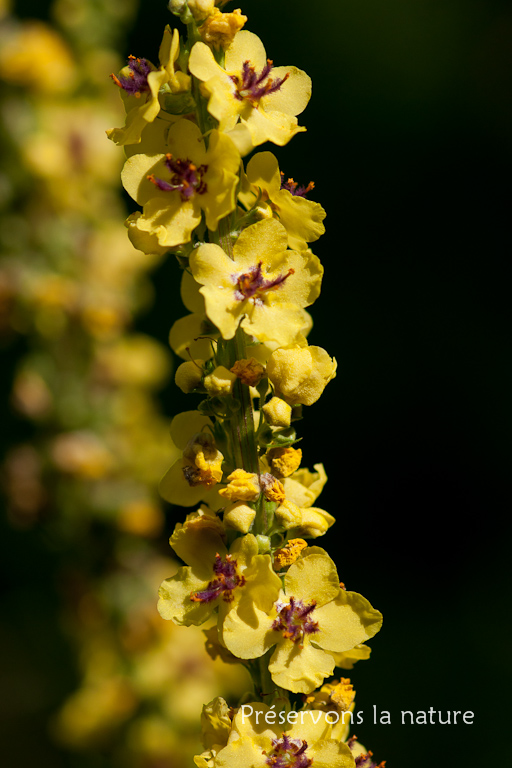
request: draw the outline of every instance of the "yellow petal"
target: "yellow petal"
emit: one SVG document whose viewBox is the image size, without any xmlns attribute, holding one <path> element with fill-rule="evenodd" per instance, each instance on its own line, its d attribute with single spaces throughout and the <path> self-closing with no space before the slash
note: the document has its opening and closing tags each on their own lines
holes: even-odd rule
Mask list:
<svg viewBox="0 0 512 768">
<path fill-rule="evenodd" d="M 183 202 L 178 192 L 169 192 L 150 199 L 144 206 L 142 216 L 138 219 L 137 224 L 138 229 L 155 234 L 160 245 L 170 248 L 190 241 L 193 230 L 197 227 L 201 220 L 201 212 L 195 196 L 190 200 Z"/>
<path fill-rule="evenodd" d="M 211 339 L 206 338 L 202 339 L 198 338 L 205 333 L 205 321 L 201 315 L 193 314 L 184 317 L 176 321 L 171 328 L 169 336 L 169 342 L 173 352 L 186 360 L 193 358 L 201 358 L 205 360 L 209 359 L 213 356 L 214 352 Z"/>
<path fill-rule="evenodd" d="M 183 271 L 180 290 L 181 299 L 184 305 L 191 313 L 204 314 L 204 300 L 199 291 L 199 286 L 189 271 Z"/>
<path fill-rule="evenodd" d="M 207 603 L 195 602 L 190 599 L 191 595 L 204 589 L 208 584 L 196 577 L 190 567 L 181 567 L 175 576 L 165 580 L 161 585 L 159 592 L 158 610 L 162 618 L 173 621 L 177 624 L 188 626 L 201 624 L 208 619 L 215 607 L 215 602 Z"/>
<path fill-rule="evenodd" d="M 329 556 L 318 549 L 318 553 L 308 554 L 312 548 L 303 551 L 303 556 L 292 565 L 285 576 L 285 589 L 287 596 L 292 596 L 298 599 L 304 600 L 309 603 L 312 598 L 316 600 L 317 606 L 321 606 L 335 598 L 340 591 L 339 580 L 335 564 Z M 316 613 L 319 609 L 318 607 L 315 611 L 315 621 L 317 621 Z"/>
<path fill-rule="evenodd" d="M 280 635 L 271 629 L 272 623 L 266 612 L 259 609 L 252 603 L 248 601 L 243 601 L 230 611 L 224 621 L 221 632 L 224 645 L 237 657 L 246 659 L 260 657 L 274 644 L 279 640 Z"/>
<path fill-rule="evenodd" d="M 265 264 L 280 265 L 287 249 L 287 238 L 286 229 L 277 221 L 272 219 L 258 222 L 242 231 L 234 246 L 234 258 L 239 271 L 257 264 L 261 261 Z"/>
<path fill-rule="evenodd" d="M 241 120 L 247 127 L 251 134 L 251 138 L 254 146 L 258 146 L 266 141 L 270 141 L 279 146 L 285 146 L 297 133 L 306 131 L 306 128 L 298 125 L 297 118 L 282 112 L 273 110 L 266 111 L 262 109 L 253 109 L 246 119 Z"/>
<path fill-rule="evenodd" d="M 339 596 L 331 602 L 315 610 L 315 619 L 319 624 L 319 632 L 314 634 L 314 642 L 323 648 L 339 652 L 347 651 L 373 637 L 380 629 L 382 625 L 382 614 L 374 609 L 369 602 L 361 594 L 340 590 Z"/>
<path fill-rule="evenodd" d="M 180 450 L 184 450 L 188 442 L 195 433 L 200 432 L 207 426 L 212 426 L 211 420 L 206 416 L 197 411 L 186 411 L 178 414 L 172 419 L 170 430 L 172 440 Z"/>
<path fill-rule="evenodd" d="M 310 77 L 303 71 L 293 66 L 283 66 L 273 68 L 271 74 L 271 78 L 283 78 L 287 75 L 289 76 L 278 90 L 262 98 L 261 103 L 265 111 L 276 111 L 295 116 L 301 113 L 306 107 L 311 97 L 312 87 L 312 82 Z"/>
<path fill-rule="evenodd" d="M 267 56 L 262 42 L 258 36 L 253 33 L 246 30 L 242 30 L 236 34 L 232 44 L 230 45 L 225 54 L 225 68 L 228 73 L 237 73 L 241 72 L 245 61 L 250 61 L 251 66 L 255 68 L 256 72 L 260 73 L 267 64 Z"/>
<path fill-rule="evenodd" d="M 201 485 L 192 487 L 186 480 L 182 470 L 183 465 L 181 460 L 177 460 L 160 481 L 159 490 L 161 496 L 170 503 L 187 507 L 196 505 L 204 499 L 206 488 Z"/>
<path fill-rule="evenodd" d="M 314 648 L 306 638 L 303 648 L 287 639 L 279 643 L 270 660 L 269 670 L 275 684 L 295 693 L 309 693 L 323 683 L 324 679 L 332 674 L 334 667 L 334 658 L 321 649 Z"/>
<path fill-rule="evenodd" d="M 204 82 L 211 78 L 224 73 L 222 67 L 216 62 L 211 48 L 203 42 L 196 42 L 191 49 L 188 66 L 190 71 L 195 77 Z"/>
<path fill-rule="evenodd" d="M 233 741 L 217 753 L 215 760 L 215 768 L 264 768 L 268 765 L 266 757 L 261 748 L 257 746 L 253 739 L 247 738 L 241 738 Z M 268 747 L 271 748 L 271 742 L 269 741 Z"/>
</svg>

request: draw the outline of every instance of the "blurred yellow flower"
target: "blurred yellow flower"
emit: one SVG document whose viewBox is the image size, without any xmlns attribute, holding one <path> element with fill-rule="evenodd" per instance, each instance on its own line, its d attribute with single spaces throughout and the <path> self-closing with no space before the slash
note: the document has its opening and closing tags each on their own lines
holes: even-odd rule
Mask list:
<svg viewBox="0 0 512 768">
<path fill-rule="evenodd" d="M 76 83 L 76 71 L 72 53 L 60 35 L 51 27 L 40 21 L 30 20 L 22 23 L 19 27 L 9 30 L 10 35 L 0 35 L 0 78 L 6 81 L 25 86 L 44 93 L 58 93 L 70 91 Z"/>
</svg>

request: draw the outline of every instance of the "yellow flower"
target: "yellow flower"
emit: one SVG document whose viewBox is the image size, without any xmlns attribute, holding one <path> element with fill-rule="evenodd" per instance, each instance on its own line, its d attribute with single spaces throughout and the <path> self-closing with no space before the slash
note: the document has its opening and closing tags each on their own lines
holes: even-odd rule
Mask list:
<svg viewBox="0 0 512 768">
<path fill-rule="evenodd" d="M 219 335 L 217 330 L 206 317 L 204 299 L 199 291 L 200 287 L 188 271 L 183 271 L 181 283 L 181 298 L 185 307 L 192 313 L 176 321 L 171 328 L 169 335 L 169 343 L 175 354 L 187 360 L 197 357 L 207 360 L 212 357 L 216 349 L 215 337 Z"/>
<path fill-rule="evenodd" d="M 264 473 L 259 476 L 260 483 L 265 497 L 267 501 L 274 502 L 279 504 L 285 501 L 285 494 L 283 484 L 275 477 L 269 473 Z"/>
<path fill-rule="evenodd" d="M 236 609 L 227 616 L 223 626 L 223 641 L 227 648 L 239 658 L 258 658 L 273 646 L 277 646 L 270 660 L 269 670 L 275 684 L 296 693 L 309 693 L 321 684 L 325 678 L 332 674 L 335 664 L 331 651 L 338 652 L 347 651 L 376 634 L 381 627 L 382 615 L 360 594 L 341 590 L 335 565 L 325 551 L 317 547 L 309 547 L 284 575 L 284 588 L 269 615 L 257 611 L 249 618 Z"/>
<path fill-rule="evenodd" d="M 138 230 L 155 235 L 160 246 L 173 247 L 190 241 L 192 232 L 201 221 L 201 211 L 205 213 L 207 228 L 216 231 L 219 221 L 234 209 L 240 159 L 239 153 L 230 139 L 217 131 L 211 131 L 209 147 L 206 151 L 199 127 L 189 120 L 181 119 L 170 126 L 167 136 L 167 152 L 163 154 L 136 154 L 128 158 L 122 173 L 123 186 L 136 202 L 143 206 L 143 214 L 131 222 Z"/>
<path fill-rule="evenodd" d="M 201 717 L 202 735 L 202 739 L 205 749 L 214 749 L 218 750 L 224 747 L 227 743 L 232 724 L 232 720 L 230 716 L 230 709 L 226 701 L 221 697 L 217 697 L 208 704 L 203 705 Z"/>
<path fill-rule="evenodd" d="M 160 111 L 159 94 L 160 89 L 169 81 L 169 66 L 172 67 L 171 54 L 176 54 L 176 42 L 179 50 L 179 37 L 177 29 L 172 35 L 169 25 L 165 29 L 159 52 L 160 67 L 158 69 L 146 59 L 130 56 L 128 65 L 121 70 L 119 77 L 111 75 L 115 83 L 119 86 L 127 114 L 124 128 L 107 130 L 107 136 L 118 145 L 134 144 L 140 142 L 143 129 L 155 120 Z"/>
<path fill-rule="evenodd" d="M 293 448 L 292 446 L 272 449 L 268 454 L 272 471 L 277 477 L 284 478 L 290 476 L 299 468 L 302 457 L 302 450 Z"/>
<path fill-rule="evenodd" d="M 232 391 L 234 383 L 237 379 L 236 375 L 224 366 L 217 366 L 212 373 L 205 377 L 204 381 L 204 385 L 207 391 L 210 396 L 222 396 L 229 395 Z"/>
<path fill-rule="evenodd" d="M 198 30 L 201 37 L 204 42 L 210 45 L 215 49 L 224 48 L 228 48 L 232 43 L 235 36 L 243 27 L 248 18 L 241 14 L 241 10 L 237 9 L 230 13 L 221 13 L 216 7 Z"/>
<path fill-rule="evenodd" d="M 300 187 L 291 181 L 283 184 L 277 160 L 273 154 L 267 151 L 255 155 L 248 163 L 245 174 L 242 178 L 242 189 L 238 198 L 246 208 L 250 209 L 259 197 L 258 207 L 263 218 L 268 215 L 277 217 L 287 231 L 289 247 L 300 250 L 307 249 L 307 243 L 315 241 L 326 231 L 323 223 L 326 213 L 320 204 L 307 199 L 305 195 L 309 192 L 311 187 L 307 188 Z"/>
<path fill-rule="evenodd" d="M 215 768 L 268 768 L 268 766 L 288 766 L 292 768 L 306 767 L 312 765 L 316 768 L 354 768 L 354 759 L 349 747 L 345 743 L 332 739 L 332 727 L 329 716 L 325 712 L 309 710 L 295 713 L 294 722 L 291 717 L 281 725 L 281 720 L 276 712 L 263 703 L 252 702 L 241 706 L 233 720 L 232 729 L 226 746 L 215 754 L 211 764 Z"/>
<path fill-rule="evenodd" d="M 290 405 L 280 398 L 273 396 L 262 408 L 266 420 L 271 426 L 282 427 L 289 427 L 291 422 L 292 409 Z"/>
<path fill-rule="evenodd" d="M 261 40 L 251 32 L 243 30 L 235 35 L 233 42 L 225 52 L 225 68 L 221 67 L 216 61 L 211 48 L 202 42 L 197 42 L 192 48 L 189 63 L 189 71 L 203 83 L 203 90 L 208 99 L 208 112 L 219 121 L 219 130 L 230 134 L 244 156 L 254 147 L 268 140 L 280 146 L 284 145 L 297 133 L 306 129 L 299 126 L 296 116 L 304 110 L 311 96 L 311 80 L 305 72 L 290 66 L 273 68 L 272 62 L 268 60 Z"/>
<path fill-rule="evenodd" d="M 230 501 L 255 501 L 259 496 L 261 492 L 258 475 L 239 468 L 233 471 L 228 477 L 228 485 L 219 491 L 219 495 Z"/>
<path fill-rule="evenodd" d="M 298 558 L 303 549 L 307 548 L 307 543 L 302 539 L 298 538 L 289 540 L 284 547 L 277 550 L 274 554 L 274 569 L 277 571 L 294 563 Z"/>
<path fill-rule="evenodd" d="M 266 220 L 257 223 L 242 231 L 233 248 L 233 260 L 216 244 L 204 244 L 190 255 L 190 268 L 196 281 L 202 285 L 201 292 L 205 300 L 207 315 L 219 330 L 225 339 L 232 339 L 240 323 L 246 333 L 262 341 L 274 341 L 281 345 L 293 343 L 304 327 L 303 308 L 313 303 L 319 295 L 323 269 L 317 257 L 311 253 L 287 250 L 287 237 L 285 229 L 275 220 Z"/>
<path fill-rule="evenodd" d="M 175 461 L 160 483 L 160 492 L 163 498 L 173 504 L 184 506 L 192 506 L 204 499 L 214 507 L 222 506 L 222 502 L 213 486 L 222 479 L 222 454 L 215 447 L 211 433 L 207 428 L 212 426 L 210 419 L 197 411 L 187 411 L 176 415 L 171 424 L 171 437 L 176 447 L 183 452 L 181 458 Z"/>
<path fill-rule="evenodd" d="M 334 524 L 335 518 L 324 510 L 316 507 L 300 507 L 289 499 L 285 499 L 283 503 L 278 507 L 275 513 L 276 520 L 282 529 L 290 532 L 291 535 L 301 536 L 309 538 L 315 538 L 326 533 L 330 526 Z"/>
<path fill-rule="evenodd" d="M 237 360 L 231 370 L 242 382 L 244 384 L 248 386 L 257 386 L 261 379 L 265 373 L 265 367 L 253 357 L 246 359 Z"/>
<path fill-rule="evenodd" d="M 327 476 L 322 463 L 314 464 L 315 473 L 305 468 L 299 469 L 290 477 L 284 479 L 283 482 L 287 499 L 302 508 L 311 507 L 320 494 L 327 480 Z"/>
<path fill-rule="evenodd" d="M 280 580 L 273 570 L 270 555 L 259 555 L 256 537 L 251 534 L 235 540 L 228 553 L 221 536 L 214 531 L 201 529 L 197 530 L 178 525 L 170 541 L 175 553 L 189 565 L 179 568 L 175 576 L 165 580 L 160 587 L 158 609 L 162 617 L 186 626 L 203 624 L 218 607 L 219 613 L 219 629 L 226 616 L 235 610 L 240 610 L 243 616 L 250 616 L 253 611 L 268 613 L 279 592 Z"/>
<path fill-rule="evenodd" d="M 335 378 L 337 365 L 335 360 L 330 358 L 326 351 L 316 346 L 298 346 L 288 349 L 278 349 L 271 355 L 267 364 L 267 373 L 270 381 L 274 384 L 276 391 L 284 397 L 291 405 L 298 404 L 311 405 L 319 399 L 328 382 Z"/>
<path fill-rule="evenodd" d="M 31 20 L 25 22 L 18 27 L 11 23 L 2 36 L 2 43 L 0 49 L 0 76 L 2 80 L 31 88 L 44 93 L 59 93 L 70 91 L 76 83 L 75 64 L 70 50 L 59 34 L 48 25 L 40 21 Z"/>
<path fill-rule="evenodd" d="M 332 737 L 340 741 L 345 741 L 349 732 L 351 721 L 351 714 L 355 707 L 355 692 L 349 679 L 341 677 L 340 681 L 334 680 L 331 683 L 325 684 L 317 691 L 307 697 L 306 702 L 307 709 L 318 710 L 335 714 L 329 715 L 329 719 L 333 722 Z M 337 723 L 333 720 L 337 716 Z"/>
</svg>

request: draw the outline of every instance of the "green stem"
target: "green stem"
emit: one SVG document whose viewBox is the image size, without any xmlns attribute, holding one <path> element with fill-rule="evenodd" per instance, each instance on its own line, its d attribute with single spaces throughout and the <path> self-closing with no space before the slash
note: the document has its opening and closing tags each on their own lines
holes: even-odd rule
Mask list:
<svg viewBox="0 0 512 768">
<path fill-rule="evenodd" d="M 238 467 L 254 473 L 259 473 L 259 466 L 255 435 L 252 401 L 249 388 L 238 379 L 235 383 L 232 396 L 240 403 L 240 407 L 233 415 L 230 420 L 230 429 L 232 441 L 233 453 Z M 239 326 L 233 339 L 226 344 L 229 360 L 229 368 L 233 366 L 236 361 L 246 358 L 245 341 L 245 334 Z"/>
</svg>

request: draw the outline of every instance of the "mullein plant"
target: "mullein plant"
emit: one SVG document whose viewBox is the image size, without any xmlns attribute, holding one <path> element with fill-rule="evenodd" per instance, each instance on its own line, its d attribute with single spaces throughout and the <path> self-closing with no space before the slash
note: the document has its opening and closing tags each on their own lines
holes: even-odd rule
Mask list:
<svg viewBox="0 0 512 768">
<path fill-rule="evenodd" d="M 294 66 L 273 66 L 260 39 L 245 28 L 247 18 L 239 9 L 226 13 L 218 0 L 171 0 L 168 9 L 186 25 L 186 36 L 166 26 L 156 63 L 134 56 L 114 79 L 126 106 L 125 126 L 108 131 L 109 138 L 125 149 L 127 157 L 121 177 L 126 190 L 141 208 L 125 222 L 133 245 L 147 253 L 173 252 L 182 270 L 181 295 L 188 313 L 171 327 L 169 343 L 183 361 L 175 373 L 180 390 L 200 396 L 196 408 L 174 416 L 170 434 L 179 456 L 161 482 L 161 493 L 170 503 L 194 509 L 175 528 L 169 544 L 185 565 L 160 585 L 158 609 L 162 617 L 179 625 L 200 626 L 209 621 L 205 643 L 210 654 L 247 667 L 254 685 L 234 709 L 219 697 L 202 707 L 203 753 L 194 757 L 198 768 L 347 768 L 376 766 L 370 753 L 348 735 L 356 695 L 348 678 L 330 679 L 336 667 L 346 670 L 371 653 L 365 642 L 379 631 L 383 618 L 362 595 L 346 590 L 327 551 L 309 540 L 322 536 L 336 520 L 315 503 L 327 478 L 322 463 L 304 469 L 295 426 L 304 406 L 313 405 L 336 374 L 336 363 L 323 348 L 307 344 L 312 322 L 307 309 L 319 297 L 324 267 L 308 246 L 324 233 L 322 206 L 307 197 L 314 185 L 301 186 L 283 176 L 273 152 L 257 151 L 246 164 L 245 158 L 267 141 L 282 147 L 304 128 L 297 121 L 312 95 L 309 75 Z"/>
</svg>

